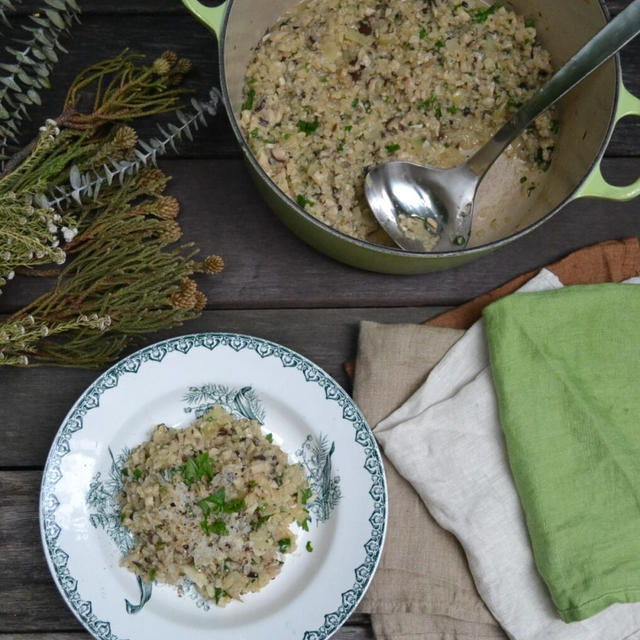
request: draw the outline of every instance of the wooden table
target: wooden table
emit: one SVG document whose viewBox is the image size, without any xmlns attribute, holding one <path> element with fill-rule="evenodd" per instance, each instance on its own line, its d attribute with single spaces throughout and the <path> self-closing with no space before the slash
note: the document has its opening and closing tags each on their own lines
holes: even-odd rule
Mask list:
<svg viewBox="0 0 640 640">
<path fill-rule="evenodd" d="M 359 321 L 418 322 L 491 289 L 518 274 L 550 262 L 581 246 L 640 234 L 640 203 L 574 202 L 541 228 L 487 258 L 449 272 L 409 277 L 377 275 L 349 268 L 318 254 L 284 228 L 265 206 L 246 172 L 226 117 L 222 114 L 179 156 L 162 161 L 162 166 L 174 179 L 169 190 L 183 203 L 181 220 L 187 240 L 197 241 L 205 254 L 221 253 L 227 265 L 224 273 L 203 283 L 210 302 L 201 319 L 181 329 L 153 338 L 195 331 L 231 331 L 252 334 L 279 342 L 309 357 L 348 388 L 343 362 L 355 354 Z M 38 523 L 38 499 L 42 469 L 54 434 L 72 403 L 97 374 L 88 371 L 43 369 L 32 370 L 0 369 L 0 421 L 4 435 L 0 458 L 0 640 L 81 640 L 88 637 L 61 599 L 47 569 L 40 543 Z M 155 57 L 168 47 L 193 60 L 197 70 L 193 83 L 202 97 L 210 84 L 216 84 L 216 46 L 210 33 L 186 13 L 179 0 L 81 0 L 85 14 L 68 42 L 69 53 L 55 71 L 45 107 L 34 113 L 34 130 L 44 117 L 58 114 L 60 102 L 72 77 L 86 64 L 114 55 L 127 46 Z M 615 184 L 625 184 L 640 176 L 640 120 L 622 122 L 615 134 L 604 164 L 604 172 Z M 46 282 L 15 281 L 0 299 L 0 319 L 21 306 L 47 287 Z M 640 38 L 621 55 L 626 85 L 640 96 Z M 356 614 L 335 636 L 337 640 L 373 638 L 367 618 Z M 613 15 L 629 3 L 625 0 L 607 0 Z M 28 0 L 21 7 L 33 10 L 39 3 Z"/>
</svg>

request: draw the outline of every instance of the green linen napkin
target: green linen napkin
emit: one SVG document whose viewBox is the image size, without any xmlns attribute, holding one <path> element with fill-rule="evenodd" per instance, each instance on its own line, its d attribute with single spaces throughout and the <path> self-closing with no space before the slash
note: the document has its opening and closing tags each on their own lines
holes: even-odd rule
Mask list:
<svg viewBox="0 0 640 640">
<path fill-rule="evenodd" d="M 613 604 L 640 601 L 640 287 L 627 283 L 570 287 L 549 292 L 514 294 L 487 307 L 484 312 L 492 371 L 509 461 L 525 516 L 537 567 L 548 587 L 560 617 L 567 622 L 585 619 Z"/>
</svg>

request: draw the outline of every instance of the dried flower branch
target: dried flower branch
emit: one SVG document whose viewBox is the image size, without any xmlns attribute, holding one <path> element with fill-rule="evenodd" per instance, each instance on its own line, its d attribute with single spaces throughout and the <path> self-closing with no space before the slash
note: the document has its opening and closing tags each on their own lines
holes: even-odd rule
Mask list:
<svg viewBox="0 0 640 640">
<path fill-rule="evenodd" d="M 44 0 L 46 5 L 41 12 L 30 16 L 31 24 L 23 26 L 21 31 L 26 31 L 27 39 L 15 38 L 12 45 L 5 48 L 14 58 L 12 62 L 0 64 L 0 69 L 8 74 L 0 77 L 0 160 L 7 158 L 7 145 L 9 141 L 18 142 L 19 126 L 27 115 L 29 106 L 33 104 L 41 104 L 40 90 L 49 87 L 49 77 L 52 67 L 58 60 L 58 52 L 66 52 L 61 43 L 62 37 L 66 34 L 74 20 L 78 20 L 80 10 L 75 0 Z M 6 23 L 6 10 L 12 8 L 11 3 L 3 0 L 4 10 L 1 14 Z"/>
<path fill-rule="evenodd" d="M 170 251 L 164 249 L 181 231 L 175 220 L 176 201 L 161 194 L 167 179 L 158 169 L 146 169 L 140 173 L 126 178 L 121 190 L 128 196 L 107 202 L 99 216 L 68 245 L 68 253 L 75 256 L 59 275 L 55 289 L 16 314 L 0 325 L 0 365 L 24 366 L 51 365 L 89 367 L 99 367 L 114 361 L 129 344 L 143 334 L 178 325 L 199 315 L 206 303 L 206 298 L 191 278 L 192 274 L 217 272 L 222 265 L 221 257 L 211 256 L 201 263 L 195 261 L 196 250 L 189 244 Z M 147 191 L 153 195 L 138 203 L 138 194 Z M 171 208 L 171 217 L 167 220 L 166 213 Z"/>
<path fill-rule="evenodd" d="M 104 184 L 111 186 L 116 180 L 121 184 L 125 176 L 132 175 L 151 164 L 156 165 L 158 156 L 166 153 L 169 147 L 177 152 L 177 143 L 182 142 L 185 137 L 193 141 L 193 132 L 199 130 L 199 124 L 207 125 L 206 116 L 216 115 L 219 103 L 219 91 L 213 87 L 210 92 L 210 99 L 206 102 L 191 98 L 192 111 L 187 114 L 177 110 L 178 125 L 171 123 L 164 127 L 157 125 L 163 138 L 152 138 L 149 142 L 139 141 L 140 148 L 134 149 L 135 160 L 111 160 L 103 165 L 99 171 L 88 171 L 81 174 L 76 165 L 72 166 L 69 177 L 70 189 L 58 187 L 49 199 L 43 195 L 39 200 L 43 207 L 61 210 L 72 202 L 80 203 L 87 198 L 97 199 Z"/>
</svg>

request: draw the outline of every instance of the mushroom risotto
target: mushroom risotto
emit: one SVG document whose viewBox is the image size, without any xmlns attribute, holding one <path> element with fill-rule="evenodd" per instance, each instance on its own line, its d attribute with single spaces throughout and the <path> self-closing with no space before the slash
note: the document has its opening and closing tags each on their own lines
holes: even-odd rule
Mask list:
<svg viewBox="0 0 640 640">
<path fill-rule="evenodd" d="M 134 534 L 135 546 L 122 563 L 146 582 L 156 581 L 180 586 L 187 578 L 203 597 L 223 607 L 232 599 L 241 600 L 242 594 L 260 590 L 279 574 L 286 553 L 296 550 L 296 534 L 289 529 L 293 522 L 307 529 L 308 513 L 304 506 L 311 500 L 311 490 L 300 465 L 289 463 L 286 453 L 272 442 L 271 434 L 263 435 L 257 422 L 234 417 L 218 406 L 186 429 L 173 429 L 161 424 L 155 428 L 150 441 L 139 446 L 131 454 L 123 469 L 124 483 L 120 501 L 122 523 Z"/>
<path fill-rule="evenodd" d="M 390 160 L 407 160 L 447 169 L 460 164 L 492 136 L 551 74 L 550 56 L 538 43 L 534 21 L 516 14 L 497 3 L 489 6 L 477 0 L 441 0 L 431 3 L 426 0 L 358 0 L 303 0 L 280 18 L 259 42 L 247 70 L 240 124 L 259 164 L 286 195 L 322 222 L 350 236 L 380 244 L 391 244 L 368 208 L 364 194 L 364 178 L 368 169 Z M 508 150 L 512 162 L 517 163 L 523 198 L 531 194 L 550 164 L 558 124 L 550 111 L 541 116 Z"/>
</svg>

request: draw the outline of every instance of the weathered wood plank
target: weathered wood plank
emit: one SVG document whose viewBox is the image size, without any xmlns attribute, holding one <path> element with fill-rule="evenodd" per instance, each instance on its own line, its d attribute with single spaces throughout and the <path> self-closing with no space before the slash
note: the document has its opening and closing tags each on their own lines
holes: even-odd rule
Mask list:
<svg viewBox="0 0 640 640">
<path fill-rule="evenodd" d="M 64 56 L 62 63 L 56 66 L 52 75 L 53 88 L 43 94 L 44 106 L 32 110 L 32 121 L 26 127 L 23 138 L 29 140 L 46 117 L 59 114 L 68 87 L 74 76 L 88 64 L 118 53 L 126 46 L 147 54 L 151 60 L 167 48 L 174 49 L 179 55 L 191 58 L 197 70 L 189 83 L 199 96 L 206 96 L 210 86 L 219 84 L 217 68 L 217 48 L 214 37 L 206 28 L 190 16 L 178 0 L 164 0 L 159 10 L 155 11 L 155 4 L 138 0 L 133 4 L 112 2 L 105 5 L 97 0 L 83 3 L 85 11 L 80 25 L 74 26 L 71 38 L 65 42 L 70 54 Z M 226 115 L 219 115 L 207 129 L 202 131 L 194 142 L 184 146 L 180 154 L 185 157 L 227 157 L 240 155 Z M 611 156 L 640 156 L 640 118 L 628 118 L 618 126 L 607 153 Z M 636 39 L 627 46 L 622 54 L 623 68 L 625 81 L 632 92 L 640 96 L 640 39 Z M 148 136 L 155 132 L 151 122 L 139 125 L 141 135 Z M 617 10 L 624 0 L 611 4 Z M 7 57 L 0 50 L 0 62 Z"/>
<path fill-rule="evenodd" d="M 166 161 L 163 166 L 175 178 L 170 189 L 183 203 L 182 221 L 186 240 L 197 242 L 205 254 L 220 253 L 228 265 L 221 275 L 201 281 L 213 308 L 233 308 L 358 307 L 455 305 L 493 288 L 519 274 L 557 259 L 575 249 L 604 240 L 636 235 L 640 232 L 637 203 L 617 203 L 602 201 L 579 201 L 571 204 L 549 221 L 525 237 L 478 261 L 451 271 L 420 276 L 393 276 L 370 273 L 347 267 L 316 252 L 288 231 L 266 207 L 240 160 L 192 160 L 188 161 Z M 48 289 L 50 283 L 21 277 L 9 284 L 0 299 L 0 313 L 17 309 Z M 640 159 L 607 159 L 604 172 L 618 183 L 628 183 L 640 176 Z"/>
<path fill-rule="evenodd" d="M 272 340 L 301 353 L 323 368 L 348 390 L 349 384 L 342 365 L 345 360 L 354 356 L 356 351 L 358 324 L 361 319 L 382 322 L 421 322 L 442 311 L 442 308 L 408 308 L 404 309 L 298 310 L 288 311 L 210 311 L 188 327 L 161 334 L 158 338 L 190 332 L 213 331 L 225 331 L 249 334 Z M 31 467 L 43 465 L 53 437 L 67 412 L 80 394 L 98 376 L 97 372 L 71 369 L 55 370 L 47 368 L 37 369 L 12 369 L 0 367 L 0 422 L 3 426 L 3 446 L 0 450 L 0 468 Z"/>
<path fill-rule="evenodd" d="M 57 640 L 83 640 L 89 636 L 83 633 L 64 633 L 56 634 L 27 632 L 66 631 L 82 628 L 80 624 L 64 604 L 50 576 L 42 550 L 38 522 L 38 500 L 41 475 L 39 471 L 0 472 L 0 537 L 3 541 L 3 552 L 0 556 L 0 640 L 50 638 Z M 365 616 L 357 615 L 350 622 L 353 626 L 346 627 L 335 636 L 338 640 L 364 640 L 372 637 Z M 23 632 L 17 635 L 1 632 Z"/>
</svg>

